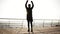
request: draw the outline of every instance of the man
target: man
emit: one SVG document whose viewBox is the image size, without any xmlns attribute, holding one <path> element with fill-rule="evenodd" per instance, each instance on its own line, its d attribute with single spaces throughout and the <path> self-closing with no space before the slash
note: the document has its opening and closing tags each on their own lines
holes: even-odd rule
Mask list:
<svg viewBox="0 0 60 34">
<path fill-rule="evenodd" d="M 28 3 L 28 8 L 27 6 L 28 0 L 27 0 L 25 5 L 27 12 L 27 16 L 28 28 L 28 32 L 30 32 L 30 29 L 29 24 L 31 24 L 31 32 L 33 32 L 33 28 L 32 24 L 33 20 L 32 15 L 32 10 L 34 6 L 33 1 L 31 1 L 32 5 L 32 8 L 30 3 L 29 5 Z"/>
</svg>

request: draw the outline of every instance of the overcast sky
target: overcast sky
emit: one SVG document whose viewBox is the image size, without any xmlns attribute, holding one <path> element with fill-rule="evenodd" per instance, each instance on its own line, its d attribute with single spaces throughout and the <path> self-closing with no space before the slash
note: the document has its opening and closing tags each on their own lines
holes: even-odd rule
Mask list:
<svg viewBox="0 0 60 34">
<path fill-rule="evenodd" d="M 36 19 L 60 19 L 60 0 L 32 0 L 33 1 L 34 3 L 34 7 L 32 11 L 33 11 L 33 18 Z M 26 19 L 26 11 L 25 6 L 26 0 L 0 0 L 0 18 L 13 18 Z M 28 2 L 30 3 L 31 0 L 28 0 L 30 1 Z"/>
</svg>

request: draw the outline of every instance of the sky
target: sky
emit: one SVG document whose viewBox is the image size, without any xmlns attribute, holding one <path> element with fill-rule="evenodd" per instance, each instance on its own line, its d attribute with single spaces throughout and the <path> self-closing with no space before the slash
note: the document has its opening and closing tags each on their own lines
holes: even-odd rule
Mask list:
<svg viewBox="0 0 60 34">
<path fill-rule="evenodd" d="M 60 19 L 60 0 L 30 0 L 28 1 L 28 4 L 31 4 L 31 1 L 33 1 L 34 4 L 34 7 L 32 11 L 33 12 L 32 14 L 33 14 L 33 19 Z M 27 15 L 26 8 L 25 8 L 25 4 L 27 0 L 0 0 L 0 18 L 19 18 L 19 19 L 26 19 L 26 15 Z M 27 22 L 25 23 L 25 21 L 24 21 L 24 25 L 27 25 Z M 3 21 L 6 21 L 6 20 L 3 20 Z M 40 22 L 38 21 L 37 22 L 39 22 L 38 25 Z M 13 23 L 15 23 L 13 22 Z M 13 21 L 13 20 L 12 20 Z M 12 22 L 11 23 L 12 23 Z"/>
<path fill-rule="evenodd" d="M 30 2 L 30 4 L 32 3 L 29 1 L 33 1 L 34 5 L 34 7 L 32 11 L 33 11 L 32 15 L 33 13 L 33 19 L 60 19 L 60 0 L 29 0 L 28 5 Z M 27 0 L 0 0 L 0 18 L 13 18 L 26 19 L 26 14 L 27 14 L 25 6 L 25 4 Z"/>
</svg>

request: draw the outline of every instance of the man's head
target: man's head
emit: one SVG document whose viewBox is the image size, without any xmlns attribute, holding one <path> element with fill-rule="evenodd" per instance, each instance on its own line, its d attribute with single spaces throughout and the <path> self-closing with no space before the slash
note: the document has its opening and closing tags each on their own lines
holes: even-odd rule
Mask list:
<svg viewBox="0 0 60 34">
<path fill-rule="evenodd" d="M 31 6 L 31 4 L 28 4 L 29 9 Z"/>
</svg>

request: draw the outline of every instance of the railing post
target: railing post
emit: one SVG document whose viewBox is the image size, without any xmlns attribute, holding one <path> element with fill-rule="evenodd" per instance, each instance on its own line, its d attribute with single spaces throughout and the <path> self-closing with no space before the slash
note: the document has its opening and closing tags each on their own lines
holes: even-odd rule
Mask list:
<svg viewBox="0 0 60 34">
<path fill-rule="evenodd" d="M 43 28 L 44 26 L 44 19 L 43 21 Z"/>
<path fill-rule="evenodd" d="M 22 29 L 24 27 L 23 24 L 23 19 L 22 22 Z"/>
<path fill-rule="evenodd" d="M 10 18 L 9 20 L 9 25 L 8 23 L 10 29 Z"/>
<path fill-rule="evenodd" d="M 58 26 L 60 21 L 60 20 L 58 20 Z"/>
<path fill-rule="evenodd" d="M 53 21 L 52 19 L 51 23 L 51 27 L 52 27 Z"/>
</svg>

